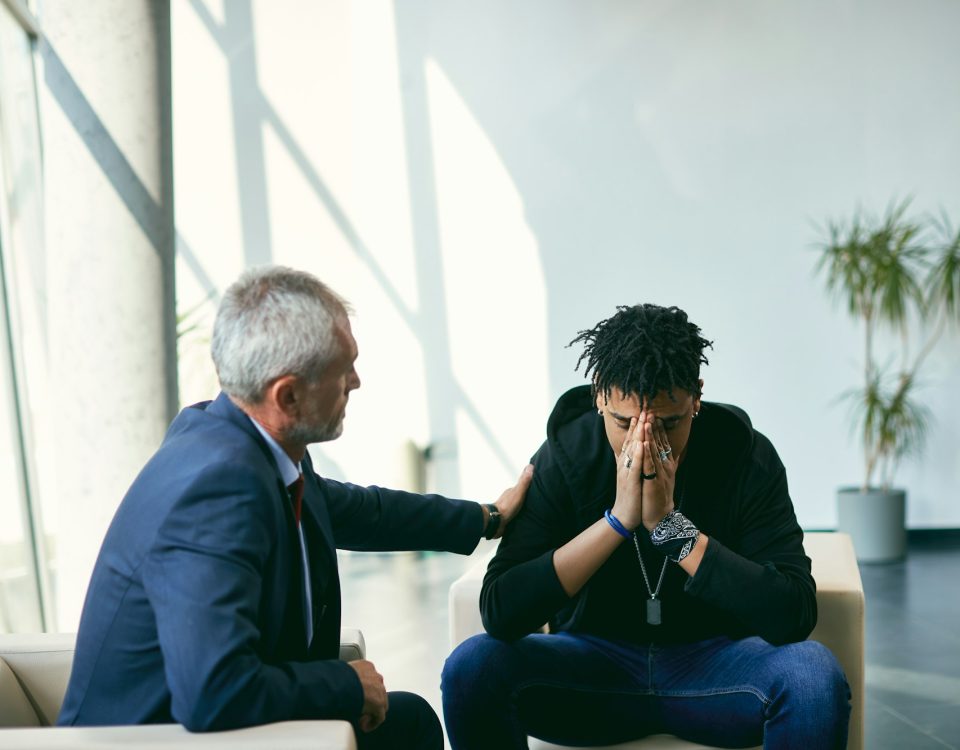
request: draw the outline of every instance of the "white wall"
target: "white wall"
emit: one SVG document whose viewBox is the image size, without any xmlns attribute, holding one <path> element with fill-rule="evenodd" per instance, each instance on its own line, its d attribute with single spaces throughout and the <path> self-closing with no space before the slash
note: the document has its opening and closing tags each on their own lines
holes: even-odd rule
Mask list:
<svg viewBox="0 0 960 750">
<path fill-rule="evenodd" d="M 277 261 L 313 271 L 354 302 L 363 388 L 351 398 L 344 438 L 314 452 L 322 471 L 359 482 L 395 483 L 401 478 L 400 447 L 406 438 L 437 444 L 431 484 L 441 491 L 488 498 L 508 483 L 540 443 L 551 404 L 566 388 L 582 382 L 568 340 L 621 305 L 645 301 L 681 305 L 716 343 L 706 373 L 706 398 L 740 403 L 775 442 L 788 468 L 800 522 L 808 528 L 834 525 L 833 489 L 861 479 L 859 450 L 835 397 L 858 382 L 859 332 L 813 278 L 815 221 L 849 214 L 858 203 L 881 210 L 892 197 L 914 195 L 918 211 L 944 206 L 960 223 L 960 44 L 960 5 L 947 0 L 831 2 L 465 2 L 175 0 L 173 4 L 174 126 L 179 303 L 201 326 L 182 342 L 181 391 L 185 402 L 215 393 L 205 336 L 217 295 L 248 264 Z M 914 527 L 960 525 L 960 403 L 960 338 L 945 338 L 925 371 L 923 397 L 936 417 L 927 449 L 903 466 L 899 480 L 910 489 L 909 523 Z"/>
</svg>

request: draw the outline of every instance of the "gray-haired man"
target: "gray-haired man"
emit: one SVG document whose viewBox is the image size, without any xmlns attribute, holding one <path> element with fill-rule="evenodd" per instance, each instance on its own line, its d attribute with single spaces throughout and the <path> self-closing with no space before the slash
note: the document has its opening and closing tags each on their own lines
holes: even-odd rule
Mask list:
<svg viewBox="0 0 960 750">
<path fill-rule="evenodd" d="M 178 722 L 197 732 L 293 719 L 342 718 L 355 724 L 360 748 L 443 748 L 442 734 L 436 714 L 419 695 L 385 692 L 383 679 L 370 661 L 339 662 L 340 594 L 335 547 L 364 550 L 433 549 L 470 553 L 481 536 L 497 537 L 518 512 L 531 476 L 530 466 L 494 506 L 341 483 L 314 474 L 306 445 L 339 437 L 349 396 L 361 384 L 354 365 L 358 353 L 344 301 L 310 274 L 278 266 L 250 270 L 226 291 L 215 321 L 212 352 L 223 392 L 216 400 L 185 408 L 172 424 L 163 443 L 133 483 L 111 524 L 94 570 L 79 629 L 74 666 L 59 723 L 76 725 Z"/>
</svg>

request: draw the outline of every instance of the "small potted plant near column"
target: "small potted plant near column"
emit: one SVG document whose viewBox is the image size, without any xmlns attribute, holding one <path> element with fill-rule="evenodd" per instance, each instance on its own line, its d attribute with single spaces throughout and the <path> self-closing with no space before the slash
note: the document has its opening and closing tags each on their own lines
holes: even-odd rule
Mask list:
<svg viewBox="0 0 960 750">
<path fill-rule="evenodd" d="M 865 469 L 861 485 L 838 489 L 837 503 L 838 530 L 851 534 L 858 557 L 863 563 L 902 560 L 906 550 L 905 509 L 907 491 L 893 486 L 895 471 L 901 459 L 922 447 L 930 417 L 929 412 L 916 398 L 918 371 L 949 323 L 957 321 L 960 310 L 960 231 L 954 231 L 945 215 L 938 219 L 913 219 L 907 215 L 909 201 L 891 205 L 883 217 L 874 220 L 858 211 L 849 222 L 828 222 L 816 270 L 824 276 L 828 290 L 842 301 L 848 312 L 863 325 L 863 385 L 846 393 L 855 427 L 863 442 Z M 880 333 L 894 333 L 897 337 L 884 337 L 882 347 L 877 344 Z"/>
</svg>

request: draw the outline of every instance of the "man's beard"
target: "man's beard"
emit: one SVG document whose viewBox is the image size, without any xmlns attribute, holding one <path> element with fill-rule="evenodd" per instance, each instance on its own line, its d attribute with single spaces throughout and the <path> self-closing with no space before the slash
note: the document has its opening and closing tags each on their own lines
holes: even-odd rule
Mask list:
<svg viewBox="0 0 960 750">
<path fill-rule="evenodd" d="M 342 434 L 343 428 L 343 416 L 324 424 L 314 424 L 304 421 L 299 422 L 288 431 L 287 440 L 294 443 L 306 445 L 334 440 Z"/>
</svg>

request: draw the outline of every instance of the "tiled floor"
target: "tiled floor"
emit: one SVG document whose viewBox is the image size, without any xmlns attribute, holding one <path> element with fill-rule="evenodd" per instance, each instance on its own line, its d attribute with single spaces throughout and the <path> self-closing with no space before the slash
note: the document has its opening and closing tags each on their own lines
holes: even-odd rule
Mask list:
<svg viewBox="0 0 960 750">
<path fill-rule="evenodd" d="M 384 676 L 387 690 L 408 690 L 424 696 L 442 718 L 439 682 L 443 663 L 449 651 L 447 596 L 449 585 L 491 547 L 492 543 L 483 541 L 471 557 L 442 553 L 403 553 L 391 554 L 341 553 L 339 561 L 343 593 L 343 625 L 362 629 L 367 646 L 367 656 Z"/>
<path fill-rule="evenodd" d="M 912 532 L 908 560 L 897 564 L 860 566 L 867 604 L 866 684 L 866 747 L 870 750 L 960 750 L 960 532 Z M 363 628 L 369 655 L 384 675 L 388 689 L 412 690 L 426 697 L 440 714 L 439 676 L 448 648 L 447 590 L 450 583 L 489 548 L 485 542 L 470 558 L 437 553 L 384 555 L 351 554 L 340 557 L 344 594 L 344 624 Z"/>
<path fill-rule="evenodd" d="M 960 532 L 912 532 L 907 561 L 898 564 L 861 566 L 867 609 L 866 670 L 866 735 L 868 749 L 905 748 L 920 750 L 928 748 L 960 748 Z"/>
</svg>

